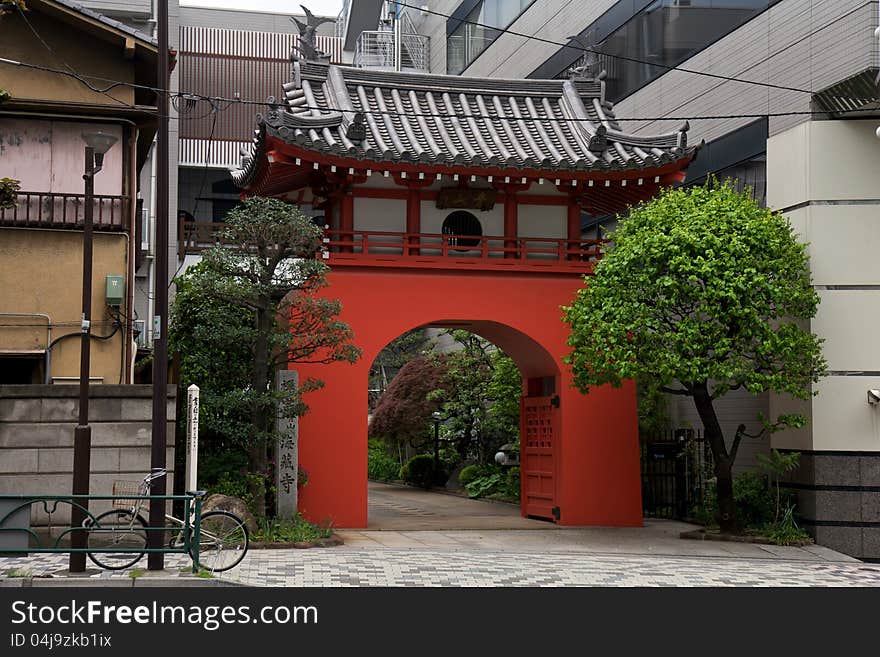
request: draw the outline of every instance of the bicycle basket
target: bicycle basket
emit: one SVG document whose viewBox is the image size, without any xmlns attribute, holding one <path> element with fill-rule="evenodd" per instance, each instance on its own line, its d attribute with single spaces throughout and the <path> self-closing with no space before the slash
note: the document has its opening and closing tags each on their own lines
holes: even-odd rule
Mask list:
<svg viewBox="0 0 880 657">
<path fill-rule="evenodd" d="M 140 496 L 140 482 L 124 481 L 118 480 L 113 482 L 112 495 L 117 496 L 126 496 L 131 495 L 136 496 Z M 138 501 L 135 496 L 131 498 L 125 497 L 112 500 L 112 505 L 114 508 L 127 509 L 131 509 L 137 505 Z"/>
</svg>

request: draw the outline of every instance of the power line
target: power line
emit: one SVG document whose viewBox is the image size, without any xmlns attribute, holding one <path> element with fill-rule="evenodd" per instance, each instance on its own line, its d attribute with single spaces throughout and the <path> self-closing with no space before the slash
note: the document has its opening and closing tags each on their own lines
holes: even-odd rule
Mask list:
<svg viewBox="0 0 880 657">
<path fill-rule="evenodd" d="M 102 90 L 96 88 L 83 78 L 70 66 L 68 62 L 64 59 L 44 40 L 31 23 L 21 5 L 15 4 L 18 13 L 33 34 L 48 52 L 65 66 L 68 70 L 69 74 L 96 93 L 100 93 L 120 104 L 127 105 L 124 101 L 115 97 L 108 93 L 110 89 L 120 86 L 122 83 L 114 84 Z"/>
<path fill-rule="evenodd" d="M 405 117 L 442 118 L 456 119 L 469 118 L 497 121 L 507 121 L 512 120 L 529 122 L 554 121 L 570 123 L 588 122 L 594 123 L 602 120 L 585 117 L 563 117 L 555 118 L 527 115 L 516 117 L 472 113 L 467 117 L 455 113 L 431 112 L 400 112 L 395 110 L 363 109 L 361 110 L 345 110 L 346 113 L 356 113 Z M 772 117 L 806 116 L 826 116 L 828 111 L 800 111 L 743 113 L 714 115 L 664 116 L 650 117 L 615 117 L 607 120 L 618 122 L 647 122 L 670 121 L 678 122 L 704 120 L 722 120 Z M 217 111 L 225 111 L 234 105 L 251 105 L 263 108 L 290 109 L 288 103 L 260 101 L 238 98 L 232 98 L 179 91 L 171 95 L 174 98 L 185 98 L 196 99 L 212 103 L 227 103 L 226 107 L 217 107 Z M 79 77 L 66 71 L 20 61 L 0 58 L 0 63 L 5 63 L 70 76 L 81 81 Z M 113 82 L 113 86 L 123 85 L 155 92 L 160 92 L 159 88 L 121 81 L 111 81 L 107 79 L 90 76 L 92 79 Z M 297 109 L 315 110 L 323 112 L 344 112 L 336 108 L 325 106 L 297 105 Z M 860 108 L 834 111 L 834 115 L 839 115 L 865 111 Z M 126 104 L 127 109 L 143 109 L 138 106 Z M 172 117 L 179 121 L 192 117 Z M 213 114 L 213 110 L 199 118 L 204 118 Z"/>
<path fill-rule="evenodd" d="M 586 53 L 591 53 L 602 56 L 664 69 L 668 71 L 675 71 L 729 81 L 768 87 L 782 90 L 813 94 L 810 90 L 749 80 L 683 68 L 679 66 L 667 65 L 622 55 L 607 53 L 591 48 L 556 41 L 503 28 L 468 20 L 419 6 L 409 4 L 395 0 L 397 5 L 426 13 L 431 14 L 494 31 L 565 48 L 571 49 Z"/>
</svg>

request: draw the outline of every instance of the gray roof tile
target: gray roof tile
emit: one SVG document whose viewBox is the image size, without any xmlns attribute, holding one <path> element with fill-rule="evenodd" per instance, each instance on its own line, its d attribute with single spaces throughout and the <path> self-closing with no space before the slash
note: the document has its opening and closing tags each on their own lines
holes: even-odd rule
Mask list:
<svg viewBox="0 0 880 657">
<path fill-rule="evenodd" d="M 314 62 L 294 61 L 294 81 L 283 85 L 282 107 L 273 106 L 265 117 L 259 117 L 252 146 L 243 156 L 240 167 L 231 172 L 236 183 L 245 188 L 253 181 L 264 157 L 266 134 L 321 154 L 374 162 L 434 163 L 439 165 L 533 170 L 586 172 L 644 169 L 683 159 L 691 159 L 698 147 L 687 147 L 687 123 L 675 132 L 651 136 L 624 133 L 604 96 L 605 87 L 602 79 L 536 80 L 484 79 L 353 68 Z"/>
</svg>

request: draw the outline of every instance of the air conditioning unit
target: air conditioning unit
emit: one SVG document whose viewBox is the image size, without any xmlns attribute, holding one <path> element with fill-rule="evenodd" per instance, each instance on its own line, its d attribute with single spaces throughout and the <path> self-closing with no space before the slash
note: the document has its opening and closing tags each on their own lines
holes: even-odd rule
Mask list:
<svg viewBox="0 0 880 657">
<path fill-rule="evenodd" d="M 134 338 L 139 349 L 140 348 L 148 348 L 148 337 L 146 331 L 146 324 L 145 320 L 133 320 L 133 328 Z"/>
</svg>

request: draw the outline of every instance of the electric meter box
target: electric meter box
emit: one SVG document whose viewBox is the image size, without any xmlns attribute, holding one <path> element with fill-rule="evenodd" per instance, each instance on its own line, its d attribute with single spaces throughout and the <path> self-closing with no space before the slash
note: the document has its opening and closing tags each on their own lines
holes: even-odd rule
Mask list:
<svg viewBox="0 0 880 657">
<path fill-rule="evenodd" d="M 124 280 L 122 275 L 106 275 L 106 282 L 105 296 L 107 305 L 113 307 L 119 307 L 123 305 L 124 293 Z"/>
</svg>

